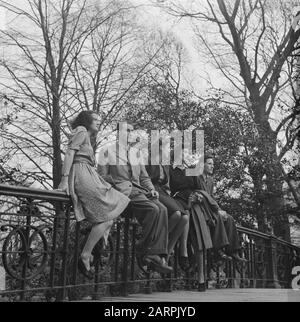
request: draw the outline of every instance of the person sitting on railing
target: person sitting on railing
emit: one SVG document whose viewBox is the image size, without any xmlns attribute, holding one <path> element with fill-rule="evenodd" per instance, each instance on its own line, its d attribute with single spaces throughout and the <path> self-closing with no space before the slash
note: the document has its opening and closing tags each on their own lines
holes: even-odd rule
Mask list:
<svg viewBox="0 0 300 322">
<path fill-rule="evenodd" d="M 78 264 L 80 272 L 90 279 L 92 279 L 94 275 L 91 268 L 91 264 L 93 260 L 92 251 L 97 243 L 110 229 L 114 220 L 126 209 L 130 201 L 128 197 L 116 190 L 97 173 L 95 166 L 94 150 L 91 144 L 91 136 L 97 133 L 99 129 L 99 119 L 98 115 L 91 111 L 82 111 L 76 118 L 72 124 L 73 134 L 69 142 L 68 149 L 65 155 L 64 163 L 62 171 L 62 179 L 58 189 L 71 195 L 76 218 L 79 222 L 85 220 L 91 223 L 93 226 L 80 257 Z"/>
<path fill-rule="evenodd" d="M 177 242 L 181 236 L 189 220 L 188 215 L 183 206 L 175 199 L 171 197 L 170 181 L 169 166 L 165 166 L 161 164 L 157 165 L 150 165 L 146 166 L 147 171 L 157 192 L 159 193 L 159 201 L 167 208 L 168 212 L 169 219 L 168 223 L 169 229 L 168 256 L 169 259 L 171 255 Z M 162 144 L 160 144 L 160 156 L 162 156 Z"/>
<path fill-rule="evenodd" d="M 229 259 L 234 259 L 241 262 L 245 262 L 246 260 L 238 255 L 241 248 L 240 241 L 235 222 L 232 216 L 231 216 L 221 209 L 216 201 L 217 206 L 217 210 L 215 218 L 215 224 L 212 229 L 213 244 L 215 249 L 218 249 L 221 257 Z M 203 174 L 198 177 L 198 185 L 201 190 L 207 192 L 215 201 L 214 192 L 214 183 L 213 179 L 214 167 L 214 157 L 211 155 L 206 155 L 204 161 L 204 169 Z M 228 239 L 228 245 L 224 246 L 224 240 Z M 224 248 L 225 252 L 222 252 Z"/>
<path fill-rule="evenodd" d="M 192 164 L 192 161 L 186 153 L 185 155 L 183 165 L 174 165 L 170 170 L 170 185 L 173 196 L 183 207 L 185 210 L 189 211 L 190 215 L 189 225 L 185 227 L 180 243 L 180 266 L 184 268 L 190 266 L 189 262 L 195 261 L 197 269 L 198 281 L 198 291 L 203 292 L 206 290 L 206 283 L 204 267 L 205 266 L 204 257 L 205 251 L 210 249 L 213 247 L 209 225 L 206 219 L 205 210 L 199 200 L 200 194 L 197 193 L 200 187 L 199 186 L 198 177 L 194 176 L 187 176 L 186 171 Z M 190 243 L 194 254 L 193 258 L 188 258 L 187 247 L 188 240 Z M 210 202 L 214 205 L 214 201 L 208 197 Z M 228 243 L 225 240 L 224 246 Z"/>
<path fill-rule="evenodd" d="M 116 154 L 112 147 L 107 149 L 103 149 L 101 155 L 107 155 L 108 160 L 107 164 L 98 164 L 98 172 L 117 189 L 130 197 L 130 208 L 133 214 L 142 227 L 142 236 L 137 249 L 138 259 L 141 265 L 146 265 L 159 272 L 165 274 L 171 273 L 173 269 L 168 265 L 166 260 L 168 253 L 168 217 L 166 207 L 158 201 L 158 194 L 153 185 L 144 165 L 133 163 L 131 157 L 138 153 L 134 143 L 127 143 L 122 145 L 119 137 L 118 141 L 119 151 L 124 152 L 118 154 L 119 162 L 109 162 L 114 159 Z M 128 142 L 131 142 L 130 136 L 134 129 L 132 125 L 128 124 L 127 128 Z"/>
</svg>

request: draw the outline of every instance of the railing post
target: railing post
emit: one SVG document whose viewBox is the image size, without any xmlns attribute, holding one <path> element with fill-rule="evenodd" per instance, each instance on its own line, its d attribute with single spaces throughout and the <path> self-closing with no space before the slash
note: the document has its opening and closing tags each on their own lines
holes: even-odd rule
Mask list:
<svg viewBox="0 0 300 322">
<path fill-rule="evenodd" d="M 131 248 L 131 281 L 134 281 L 135 279 L 135 270 L 136 252 L 136 235 L 137 225 L 134 221 L 132 224 L 132 231 Z"/>
<path fill-rule="evenodd" d="M 61 273 L 60 278 L 60 282 L 59 284 L 60 288 L 57 300 L 61 302 L 65 301 L 66 299 L 67 292 L 66 288 L 67 280 L 66 281 L 67 273 L 67 262 L 69 239 L 70 219 L 70 205 L 69 205 L 66 212 L 64 227 L 63 243 L 61 252 L 62 258 Z"/>
<path fill-rule="evenodd" d="M 128 296 L 128 274 L 129 254 L 129 233 L 130 219 L 128 211 L 128 209 L 125 213 L 125 224 L 124 231 L 123 260 L 122 280 L 122 295 L 124 296 Z"/>
<path fill-rule="evenodd" d="M 119 279 L 119 264 L 120 252 L 121 230 L 121 223 L 119 219 L 117 222 L 116 242 L 115 259 L 114 276 L 114 282 L 117 283 Z"/>
<path fill-rule="evenodd" d="M 280 284 L 278 280 L 278 276 L 277 257 L 277 243 L 275 239 L 271 236 L 267 242 L 267 257 L 268 261 L 267 268 L 267 288 L 281 288 Z"/>
<path fill-rule="evenodd" d="M 30 243 L 30 228 L 32 217 L 31 219 L 32 213 L 33 201 L 30 199 L 27 200 L 28 204 L 28 213 L 26 217 L 26 228 L 23 232 L 26 243 L 24 251 L 25 251 L 24 258 L 24 262 L 22 272 L 22 276 L 23 280 L 21 282 L 21 288 L 23 291 L 20 295 L 20 301 L 24 301 L 25 299 L 26 282 L 26 278 L 28 266 L 28 256 L 27 252 L 29 251 Z"/>
</svg>

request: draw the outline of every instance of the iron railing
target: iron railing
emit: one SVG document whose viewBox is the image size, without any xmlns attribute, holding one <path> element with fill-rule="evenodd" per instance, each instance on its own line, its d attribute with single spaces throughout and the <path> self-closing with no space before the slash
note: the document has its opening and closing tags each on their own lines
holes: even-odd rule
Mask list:
<svg viewBox="0 0 300 322">
<path fill-rule="evenodd" d="M 137 260 L 136 242 L 139 238 L 141 228 L 128 210 L 116 221 L 107 242 L 100 241 L 94 250 L 95 280 L 88 281 L 78 272 L 77 261 L 90 229 L 87 223 L 76 223 L 72 210 L 71 200 L 63 193 L 55 191 L 48 191 L 4 185 L 0 185 L 0 298 L 10 301 L 54 301 L 79 300 L 88 297 L 98 299 L 104 296 L 127 295 L 131 293 L 159 291 L 171 291 L 177 289 L 193 289 L 196 285 L 196 270 L 191 247 L 189 249 L 191 261 L 190 268 L 184 272 L 179 263 L 177 247 L 171 260 L 174 271 L 172 275 L 162 276 L 150 271 L 140 265 Z M 240 227 L 239 232 L 243 247 L 243 255 L 248 259 L 248 263 L 242 265 L 234 262 L 216 263 L 211 253 L 206 254 L 205 267 L 209 287 L 220 288 L 238 287 L 243 288 L 290 287 L 292 268 L 300 263 L 300 249 L 271 235 Z"/>
</svg>

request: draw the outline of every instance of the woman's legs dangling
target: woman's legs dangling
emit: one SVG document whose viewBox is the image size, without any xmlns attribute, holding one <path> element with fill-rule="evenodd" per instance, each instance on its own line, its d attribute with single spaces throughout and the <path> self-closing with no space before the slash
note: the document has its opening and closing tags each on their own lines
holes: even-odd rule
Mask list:
<svg viewBox="0 0 300 322">
<path fill-rule="evenodd" d="M 176 218 L 176 226 L 175 224 L 171 232 L 171 230 L 170 229 L 169 236 L 168 251 L 169 257 L 171 253 L 172 253 L 177 242 L 183 233 L 187 224 L 188 224 L 188 217 L 186 216 L 182 216 L 181 212 L 179 210 L 172 215 L 171 219 L 174 218 Z"/>
<path fill-rule="evenodd" d="M 102 223 L 94 226 L 91 231 L 89 235 L 86 243 L 81 254 L 81 258 L 83 262 L 86 267 L 87 271 L 90 271 L 90 265 L 92 257 L 92 252 L 95 246 L 98 242 L 104 235 L 107 230 L 110 229 L 113 224 L 113 220 L 108 222 Z"/>
<path fill-rule="evenodd" d="M 197 251 L 196 258 L 197 262 L 197 266 L 198 280 L 199 284 L 205 284 L 206 280 L 205 279 L 204 261 L 205 263 L 204 256 L 204 252 L 203 250 L 201 251 Z"/>
<path fill-rule="evenodd" d="M 187 224 L 186 224 L 182 234 L 180 238 L 180 256 L 183 257 L 188 257 L 187 244 L 188 240 L 189 228 L 189 222 L 190 216 L 189 211 L 186 211 L 187 215 Z"/>
</svg>

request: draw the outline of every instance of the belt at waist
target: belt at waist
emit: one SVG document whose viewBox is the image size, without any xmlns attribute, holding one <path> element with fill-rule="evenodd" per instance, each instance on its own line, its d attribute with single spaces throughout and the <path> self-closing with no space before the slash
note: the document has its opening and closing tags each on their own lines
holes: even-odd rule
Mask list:
<svg viewBox="0 0 300 322">
<path fill-rule="evenodd" d="M 73 163 L 74 164 L 78 164 L 82 163 L 84 164 L 88 164 L 92 166 L 95 166 L 95 163 L 87 157 L 81 156 L 77 158 L 75 156 Z"/>
</svg>

